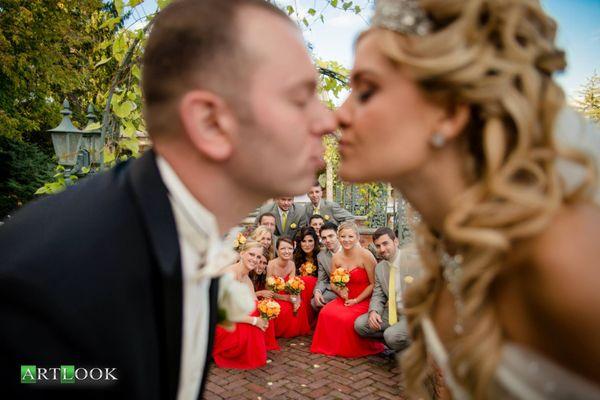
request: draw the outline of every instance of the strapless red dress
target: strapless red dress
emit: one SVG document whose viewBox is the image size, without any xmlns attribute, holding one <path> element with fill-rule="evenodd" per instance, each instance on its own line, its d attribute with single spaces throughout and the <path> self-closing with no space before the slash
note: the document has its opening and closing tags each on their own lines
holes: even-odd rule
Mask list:
<svg viewBox="0 0 600 400">
<path fill-rule="evenodd" d="M 296 314 L 294 316 L 292 303 L 288 301 L 275 299 L 280 305 L 281 310 L 278 317 L 270 322 L 274 325 L 275 335 L 277 337 L 289 338 L 298 336 L 307 335 L 310 333 L 310 327 L 307 316 L 307 305 L 303 300 Z M 278 294 L 286 294 L 283 290 Z M 284 278 L 287 281 L 289 275 Z M 311 307 L 309 302 L 308 307 Z"/>
<path fill-rule="evenodd" d="M 268 339 L 268 329 L 264 332 L 257 327 L 246 323 L 237 323 L 234 331 L 228 331 L 220 326 L 216 327 L 213 351 L 213 356 L 215 364 L 221 368 L 244 369 L 253 369 L 266 365 L 268 344 L 275 345 L 279 350 L 272 327 L 271 332 L 272 339 Z M 250 316 L 259 316 L 257 308 Z M 273 321 L 269 321 L 271 326 Z"/>
<path fill-rule="evenodd" d="M 344 300 L 338 297 L 324 306 L 319 315 L 318 320 L 311 347 L 311 352 L 334 356 L 350 357 L 360 357 L 379 353 L 383 351 L 384 347 L 382 343 L 361 337 L 354 331 L 354 323 L 357 318 L 368 311 L 370 297 L 353 306 L 344 306 Z M 361 267 L 355 267 L 350 273 L 350 280 L 347 285 L 350 298 L 356 298 L 369 284 L 368 276 L 365 269 Z"/>
<path fill-rule="evenodd" d="M 302 304 L 306 306 L 306 310 L 309 324 L 312 328 L 316 322 L 316 314 L 312 306 L 310 306 L 313 295 L 314 289 L 316 285 L 317 281 L 317 277 L 313 276 L 300 276 L 305 285 L 305 289 L 301 292 L 301 296 Z"/>
</svg>

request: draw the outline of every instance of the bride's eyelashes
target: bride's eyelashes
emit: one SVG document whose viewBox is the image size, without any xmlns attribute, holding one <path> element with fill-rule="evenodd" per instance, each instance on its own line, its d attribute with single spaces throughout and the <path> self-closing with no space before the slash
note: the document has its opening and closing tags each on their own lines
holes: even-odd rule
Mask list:
<svg viewBox="0 0 600 400">
<path fill-rule="evenodd" d="M 370 99 L 375 93 L 377 89 L 373 86 L 369 86 L 367 87 L 355 90 L 356 96 L 359 102 L 364 103 Z"/>
</svg>

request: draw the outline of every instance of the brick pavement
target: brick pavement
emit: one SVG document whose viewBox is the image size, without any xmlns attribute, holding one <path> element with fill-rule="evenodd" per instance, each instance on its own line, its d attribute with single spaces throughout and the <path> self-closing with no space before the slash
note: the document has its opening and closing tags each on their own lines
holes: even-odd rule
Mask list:
<svg viewBox="0 0 600 400">
<path fill-rule="evenodd" d="M 357 399 L 365 400 L 386 399 L 404 399 L 398 384 L 398 369 L 394 360 L 379 355 L 353 359 L 333 357 L 310 353 L 311 335 L 289 339 L 278 339 L 282 350 L 268 352 L 268 363 L 265 367 L 253 370 L 242 370 L 220 369 L 213 366 L 209 374 L 204 396 L 204 400 L 237 399 L 251 399 L 255 400 L 272 399 Z"/>
</svg>

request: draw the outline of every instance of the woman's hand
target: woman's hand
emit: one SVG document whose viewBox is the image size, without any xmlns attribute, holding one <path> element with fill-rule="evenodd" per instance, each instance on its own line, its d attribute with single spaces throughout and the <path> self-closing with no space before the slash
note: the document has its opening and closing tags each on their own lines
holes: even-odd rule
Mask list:
<svg viewBox="0 0 600 400">
<path fill-rule="evenodd" d="M 255 326 L 262 330 L 263 332 L 268 328 L 269 324 L 268 320 L 258 317 L 257 316 L 257 321 Z"/>
<path fill-rule="evenodd" d="M 261 290 L 257 292 L 256 291 L 256 296 L 259 297 L 263 298 L 270 299 L 274 297 L 274 293 L 272 291 L 268 290 Z"/>
<path fill-rule="evenodd" d="M 297 312 L 301 305 L 301 300 L 300 298 L 296 296 L 292 296 L 291 299 L 293 306 L 293 311 L 294 313 Z"/>
<path fill-rule="evenodd" d="M 344 306 L 352 306 L 358 304 L 358 303 L 357 299 L 346 299 L 344 304 L 346 305 Z"/>
<path fill-rule="evenodd" d="M 343 288 L 338 289 L 338 293 L 340 297 L 344 300 L 348 300 L 348 291 L 347 287 L 343 287 Z"/>
</svg>

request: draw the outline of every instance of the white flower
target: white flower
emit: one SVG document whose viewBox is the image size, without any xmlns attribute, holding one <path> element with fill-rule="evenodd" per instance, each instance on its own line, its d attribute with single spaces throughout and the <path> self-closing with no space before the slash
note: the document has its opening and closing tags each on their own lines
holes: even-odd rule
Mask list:
<svg viewBox="0 0 600 400">
<path fill-rule="evenodd" d="M 235 322 L 239 321 L 244 317 L 250 314 L 254 308 L 254 299 L 251 289 L 245 284 L 240 282 L 235 279 L 233 273 L 226 273 L 220 277 L 219 284 L 218 307 L 219 316 L 218 323 L 226 328 L 233 328 Z"/>
</svg>

